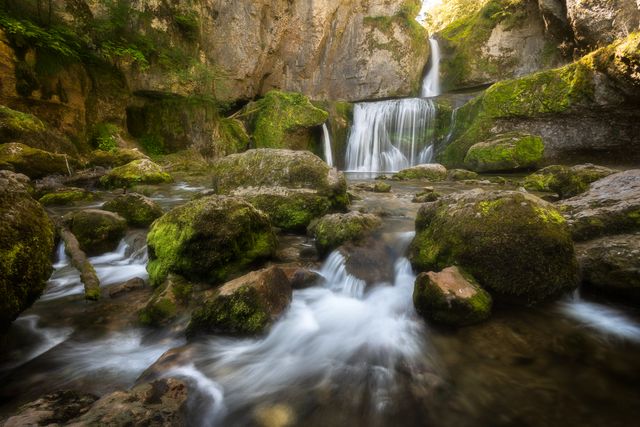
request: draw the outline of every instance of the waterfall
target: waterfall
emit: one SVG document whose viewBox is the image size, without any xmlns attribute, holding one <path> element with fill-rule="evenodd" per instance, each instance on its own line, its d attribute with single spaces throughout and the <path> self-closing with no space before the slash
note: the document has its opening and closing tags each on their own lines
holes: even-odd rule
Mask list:
<svg viewBox="0 0 640 427">
<path fill-rule="evenodd" d="M 323 134 L 323 143 L 325 159 L 326 163 L 331 167 L 333 167 L 333 156 L 332 151 L 331 140 L 328 128 L 325 122 L 322 126 Z"/>
<path fill-rule="evenodd" d="M 346 170 L 352 172 L 396 172 L 400 170 L 417 164 L 428 163 L 431 159 L 435 126 L 436 108 L 434 103 L 428 99 L 410 98 L 366 103 L 359 103 L 355 105 L 353 123 L 347 146 L 346 157 Z"/>
<path fill-rule="evenodd" d="M 424 97 L 433 97 L 441 94 L 439 73 L 440 55 L 440 50 L 439 45 L 436 39 L 431 38 L 429 39 L 431 54 L 431 67 L 423 82 L 421 95 Z"/>
</svg>

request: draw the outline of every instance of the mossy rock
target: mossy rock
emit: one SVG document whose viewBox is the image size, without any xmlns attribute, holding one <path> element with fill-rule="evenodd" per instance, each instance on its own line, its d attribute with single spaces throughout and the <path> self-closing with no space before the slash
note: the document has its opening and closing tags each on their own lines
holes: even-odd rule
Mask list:
<svg viewBox="0 0 640 427">
<path fill-rule="evenodd" d="M 572 197 L 582 193 L 588 190 L 590 184 L 615 173 L 616 171 L 605 167 L 589 164 L 571 166 L 553 165 L 542 169 L 526 177 L 523 183 L 524 188 L 530 191 L 551 192 L 557 193 L 562 199 Z"/>
<path fill-rule="evenodd" d="M 194 311 L 187 330 L 187 335 L 192 336 L 198 333 L 211 333 L 233 335 L 254 335 L 262 333 L 281 315 L 290 304 L 292 297 L 292 290 L 291 285 L 284 271 L 278 267 L 272 267 L 250 273 L 225 284 L 218 290 L 210 293 L 202 307 Z"/>
<path fill-rule="evenodd" d="M 477 172 L 514 171 L 521 169 L 530 169 L 536 167 L 542 160 L 544 153 L 544 144 L 541 137 L 531 135 L 514 133 L 497 135 L 489 140 L 475 144 L 469 149 L 464 161 L 466 167 Z"/>
<path fill-rule="evenodd" d="M 153 223 L 147 238 L 150 259 L 147 268 L 152 286 L 159 286 L 171 271 L 193 282 L 220 283 L 232 274 L 241 271 L 256 262 L 269 257 L 275 252 L 277 241 L 267 216 L 242 199 L 225 196 L 211 196 L 198 199 L 171 210 Z"/>
<path fill-rule="evenodd" d="M 310 225 L 308 229 L 308 233 L 315 238 L 315 244 L 320 254 L 327 254 L 332 250 L 347 242 L 356 242 L 362 239 L 368 235 L 374 230 L 382 225 L 380 218 L 371 214 L 365 214 L 358 212 L 350 212 L 346 214 L 333 214 L 325 216 Z"/>
<path fill-rule="evenodd" d="M 253 149 L 243 153 L 230 155 L 218 160 L 212 165 L 213 181 L 213 187 L 219 194 L 228 194 L 239 188 L 254 187 L 283 187 L 293 189 L 308 189 L 316 191 L 318 195 L 325 196 L 330 200 L 332 209 L 344 209 L 348 203 L 346 179 L 343 174 L 330 167 L 319 157 L 309 152 L 279 149 Z"/>
<path fill-rule="evenodd" d="M 416 221 L 416 235 L 410 247 L 410 260 L 416 271 L 437 271 L 452 265 L 457 265 L 473 275 L 484 289 L 506 300 L 519 303 L 532 304 L 555 296 L 577 285 L 578 270 L 571 233 L 563 216 L 550 204 L 530 194 L 511 191 L 491 191 L 474 190 L 444 196 L 436 202 L 423 205 L 419 211 Z"/>
<path fill-rule="evenodd" d="M 111 170 L 107 175 L 103 176 L 100 180 L 101 185 L 107 188 L 130 187 L 141 184 L 159 184 L 172 182 L 173 178 L 168 173 L 164 172 L 163 168 L 155 163 L 148 159 L 139 159 L 131 162 L 123 166 L 117 167 Z"/>
<path fill-rule="evenodd" d="M 321 217 L 331 210 L 331 202 L 328 198 L 308 189 L 291 189 L 280 187 L 265 187 L 257 188 L 253 187 L 234 191 L 232 195 L 243 198 L 260 210 L 266 213 L 273 225 L 284 230 L 293 231 L 304 230 L 313 219 Z"/>
<path fill-rule="evenodd" d="M 379 182 L 374 183 L 373 188 L 373 192 L 378 193 L 387 193 L 391 192 L 392 188 L 390 184 L 383 182 L 377 181 Z"/>
<path fill-rule="evenodd" d="M 425 164 L 416 166 L 400 171 L 393 176 L 393 180 L 424 180 L 434 182 L 442 181 L 446 179 L 447 175 L 447 170 L 443 165 L 437 164 Z"/>
<path fill-rule="evenodd" d="M 155 289 L 154 293 L 145 306 L 138 314 L 138 318 L 141 324 L 155 327 L 165 325 L 176 318 L 189 304 L 191 296 L 193 292 L 193 285 L 178 275 L 170 274 L 160 287 Z"/>
<path fill-rule="evenodd" d="M 108 151 L 100 150 L 96 150 L 91 153 L 89 157 L 89 166 L 113 167 L 117 167 L 125 165 L 136 160 L 147 159 L 147 156 L 135 149 L 116 148 L 116 149 Z"/>
<path fill-rule="evenodd" d="M 417 312 L 429 320 L 451 326 L 463 326 L 478 323 L 487 319 L 491 315 L 492 298 L 477 282 L 474 278 L 459 267 L 448 267 L 438 273 L 432 272 L 422 273 L 416 278 L 413 295 L 413 301 Z"/>
<path fill-rule="evenodd" d="M 61 154 L 52 153 L 35 148 L 19 143 L 7 143 L 0 145 L 0 168 L 5 169 L 9 169 L 19 173 L 23 173 L 31 178 L 41 178 L 48 175 L 58 174 L 63 175 L 68 175 L 70 170 L 78 164 L 76 160 Z"/>
<path fill-rule="evenodd" d="M 83 211 L 73 212 L 64 216 L 64 221 L 78 240 L 81 249 L 88 255 L 98 255 L 102 253 L 115 250 L 121 240 L 125 236 L 127 229 L 127 223 L 125 219 L 115 213 L 96 209 L 88 209 Z"/>
<path fill-rule="evenodd" d="M 0 175 L 0 330 L 6 329 L 14 319 L 40 296 L 52 271 L 51 257 L 54 247 L 54 227 L 42 206 L 30 196 L 26 187 L 20 182 L 5 174 Z"/>
<path fill-rule="evenodd" d="M 253 139 L 257 148 L 282 148 L 314 151 L 315 139 L 312 129 L 321 125 L 326 122 L 329 116 L 328 112 L 314 106 L 307 97 L 298 93 L 276 91 L 274 90 L 267 93 L 262 99 L 250 104 L 246 108 L 247 112 L 252 112 L 251 124 Z"/>
<path fill-rule="evenodd" d="M 128 193 L 117 197 L 105 203 L 102 207 L 103 210 L 114 212 L 125 218 L 128 224 L 132 226 L 147 227 L 155 220 L 163 215 L 163 211 L 159 204 L 152 200 L 138 193 Z"/>
<path fill-rule="evenodd" d="M 451 169 L 453 170 L 448 170 L 447 175 L 447 180 L 451 181 L 455 181 L 474 180 L 478 178 L 478 173 L 471 171 L 463 169 Z"/>
<path fill-rule="evenodd" d="M 72 188 L 74 187 L 67 188 L 65 187 L 44 195 L 38 201 L 45 206 L 63 206 L 74 205 L 76 202 L 91 201 L 96 198 L 94 194 L 87 190 L 79 188 Z"/>
</svg>

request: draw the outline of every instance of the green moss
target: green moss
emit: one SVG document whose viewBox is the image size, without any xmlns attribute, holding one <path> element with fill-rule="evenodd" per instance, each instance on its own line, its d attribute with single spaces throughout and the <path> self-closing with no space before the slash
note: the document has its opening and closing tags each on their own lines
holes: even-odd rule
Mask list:
<svg viewBox="0 0 640 427">
<path fill-rule="evenodd" d="M 352 212 L 347 214 L 337 214 L 327 215 L 309 226 L 308 232 L 315 238 L 315 243 L 316 247 L 321 254 L 327 254 L 332 250 L 347 242 L 356 242 L 370 234 L 381 225 L 381 220 L 375 215 Z"/>
<path fill-rule="evenodd" d="M 14 110 L 0 104 L 0 131 L 8 137 L 30 132 L 44 132 L 46 129 L 44 123 L 33 115 Z"/>
<path fill-rule="evenodd" d="M 598 180 L 617 172 L 609 168 L 588 164 L 570 167 L 568 166 L 556 165 L 550 166 L 540 170 L 534 174 L 527 176 L 523 183 L 525 188 L 532 191 L 547 191 L 556 192 L 563 199 L 575 196 L 582 193 L 588 189 L 590 184 Z"/>
<path fill-rule="evenodd" d="M 402 170 L 392 176 L 394 180 L 425 180 L 433 182 L 436 182 L 445 180 L 447 175 L 447 169 L 441 166 L 434 164 L 427 165 L 422 165 Z"/>
<path fill-rule="evenodd" d="M 51 153 L 46 151 L 30 147 L 20 143 L 7 143 L 5 144 L 0 144 L 0 165 L 4 165 L 16 172 L 22 173 L 32 178 L 41 178 L 48 175 L 56 174 L 67 175 L 70 169 L 78 164 L 73 158 L 60 154 Z"/>
<path fill-rule="evenodd" d="M 157 326 L 175 317 L 177 313 L 177 308 L 175 303 L 169 298 L 166 297 L 155 300 L 139 312 L 138 319 L 140 323 L 146 326 Z"/>
<path fill-rule="evenodd" d="M 77 238 L 81 249 L 89 255 L 96 255 L 116 249 L 121 239 L 125 236 L 127 228 L 127 223 L 123 218 L 110 212 L 92 209 L 88 210 L 73 212 L 64 217 L 65 221 L 72 232 Z"/>
<path fill-rule="evenodd" d="M 129 187 L 140 184 L 158 184 L 172 182 L 173 178 L 168 174 L 158 165 L 147 159 L 142 159 L 133 161 L 123 166 L 117 167 L 111 170 L 107 175 L 103 176 L 100 180 L 101 185 L 107 188 Z"/>
<path fill-rule="evenodd" d="M 107 152 L 115 152 L 118 147 L 118 141 L 121 130 L 119 126 L 111 123 L 100 123 L 95 125 L 92 132 L 91 141 L 93 146 L 98 149 Z"/>
<path fill-rule="evenodd" d="M 39 202 L 45 206 L 59 205 L 71 205 L 79 201 L 93 201 L 95 196 L 92 193 L 82 189 L 65 189 L 62 191 L 58 191 L 51 193 L 45 195 L 39 199 Z"/>
<path fill-rule="evenodd" d="M 129 193 L 117 197 L 109 201 L 102 206 L 102 209 L 116 213 L 126 219 L 129 225 L 141 227 L 147 227 L 155 220 L 163 215 L 163 210 L 156 202 L 141 195 L 136 193 Z"/>
<path fill-rule="evenodd" d="M 534 167 L 542 161 L 544 150 L 544 144 L 541 138 L 537 136 L 514 133 L 508 134 L 501 134 L 487 141 L 473 145 L 468 151 L 464 161 L 466 167 L 479 172 L 514 170 Z"/>
</svg>

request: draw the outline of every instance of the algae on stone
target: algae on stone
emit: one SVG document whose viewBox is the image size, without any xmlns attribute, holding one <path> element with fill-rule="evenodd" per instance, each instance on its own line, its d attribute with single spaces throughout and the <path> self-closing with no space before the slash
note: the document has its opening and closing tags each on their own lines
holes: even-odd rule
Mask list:
<svg viewBox="0 0 640 427">
<path fill-rule="evenodd" d="M 129 225 L 143 227 L 147 227 L 155 220 L 163 215 L 163 210 L 156 202 L 138 193 L 128 193 L 117 197 L 105 203 L 102 207 L 102 209 L 116 213 L 126 219 Z"/>
<path fill-rule="evenodd" d="M 129 187 L 140 184 L 158 184 L 172 182 L 173 178 L 168 173 L 164 172 L 163 168 L 155 163 L 148 159 L 135 160 L 123 166 L 117 167 L 113 169 L 100 179 L 100 183 L 107 188 Z"/>
<path fill-rule="evenodd" d="M 531 135 L 515 133 L 509 133 L 495 136 L 488 140 L 472 145 L 466 155 L 464 161 L 466 167 L 477 172 L 490 172 L 509 171 L 533 168 L 539 164 L 542 160 L 544 152 L 544 143 L 540 137 Z"/>
</svg>

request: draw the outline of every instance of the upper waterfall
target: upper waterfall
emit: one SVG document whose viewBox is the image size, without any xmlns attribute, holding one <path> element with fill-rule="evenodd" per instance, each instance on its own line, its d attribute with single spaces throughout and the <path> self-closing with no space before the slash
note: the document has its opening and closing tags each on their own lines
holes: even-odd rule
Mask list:
<svg viewBox="0 0 640 427">
<path fill-rule="evenodd" d="M 431 66 L 430 69 L 423 81 L 421 95 L 424 97 L 433 97 L 441 94 L 439 70 L 440 60 L 440 50 L 438 41 L 433 38 L 429 39 L 431 54 L 430 62 Z"/>
</svg>

